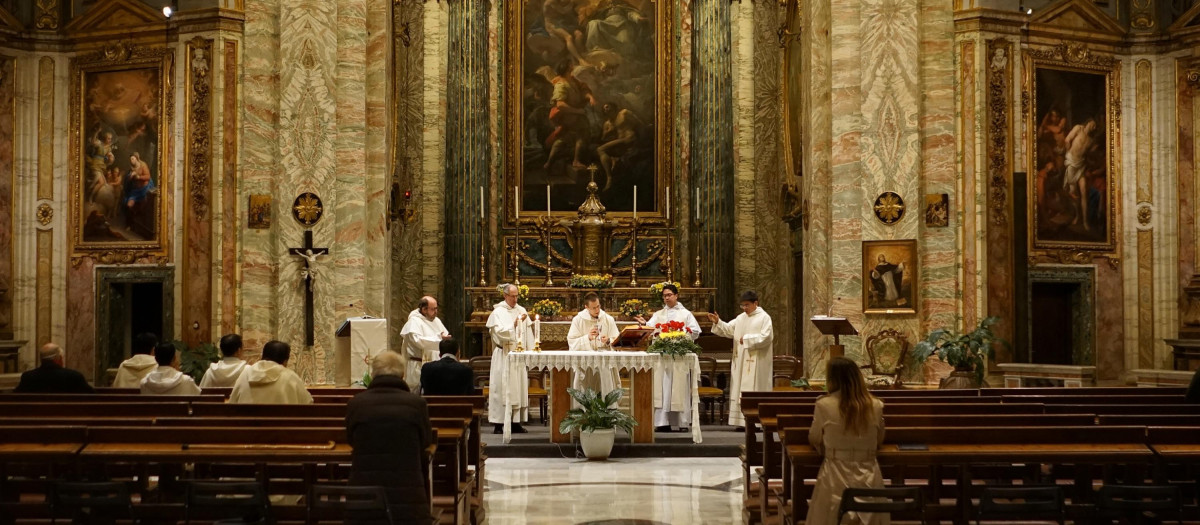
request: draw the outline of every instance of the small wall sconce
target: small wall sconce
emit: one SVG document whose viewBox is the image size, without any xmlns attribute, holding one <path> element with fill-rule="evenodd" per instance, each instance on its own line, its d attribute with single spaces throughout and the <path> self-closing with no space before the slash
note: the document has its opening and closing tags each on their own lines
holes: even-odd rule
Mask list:
<svg viewBox="0 0 1200 525">
<path fill-rule="evenodd" d="M 407 190 L 401 191 L 399 183 L 393 183 L 391 188 L 390 209 L 390 219 L 394 221 L 398 220 L 405 224 L 411 224 L 415 219 L 416 211 L 412 204 L 412 190 Z"/>
</svg>

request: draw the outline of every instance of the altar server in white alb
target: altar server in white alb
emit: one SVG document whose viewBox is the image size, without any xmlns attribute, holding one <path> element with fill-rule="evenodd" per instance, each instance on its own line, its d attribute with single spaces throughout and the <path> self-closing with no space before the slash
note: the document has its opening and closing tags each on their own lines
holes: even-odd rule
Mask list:
<svg viewBox="0 0 1200 525">
<path fill-rule="evenodd" d="M 662 386 L 662 406 L 655 409 L 654 416 L 655 432 L 670 432 L 672 425 L 681 429 L 690 427 L 692 410 L 690 395 L 683 395 L 686 389 L 679 389 L 679 395 L 673 395 L 672 387 L 674 376 L 673 371 L 656 369 L 655 373 Z M 673 284 L 668 284 L 663 287 L 662 296 L 664 307 L 655 313 L 648 322 L 640 316 L 636 318 L 638 322 L 653 327 L 673 321 L 683 323 L 693 341 L 699 337 L 701 329 L 696 319 L 690 310 L 678 302 L 678 288 Z M 690 383 L 692 378 L 679 378 Z"/>
<path fill-rule="evenodd" d="M 585 309 L 579 312 L 573 319 L 567 338 L 570 351 L 612 351 L 612 341 L 619 335 L 615 319 L 601 308 L 599 296 L 595 292 L 585 295 Z M 620 386 L 619 376 L 616 369 L 601 370 L 586 370 L 576 374 L 572 385 L 577 389 L 586 388 L 597 389 L 603 396 Z"/>
<path fill-rule="evenodd" d="M 506 373 L 506 355 L 520 343 L 526 350 L 532 349 L 534 339 L 532 333 L 532 320 L 525 308 L 517 304 L 519 291 L 516 285 L 507 284 L 502 286 L 504 300 L 494 305 L 493 310 L 486 323 L 493 344 L 489 380 L 488 420 L 495 425 L 494 433 L 499 434 L 503 432 L 505 410 L 512 410 L 512 432 L 517 433 L 527 432 L 520 423 L 528 421 L 528 376 L 521 373 L 519 377 L 507 378 Z"/>
<path fill-rule="evenodd" d="M 709 318 L 713 325 L 712 330 L 713 334 L 734 339 L 734 348 L 731 363 L 729 397 L 730 403 L 729 424 L 739 429 L 744 429 L 745 419 L 740 407 L 741 393 L 745 391 L 770 391 L 772 387 L 773 351 L 773 333 L 771 317 L 758 304 L 758 295 L 753 291 L 745 291 L 740 298 L 741 314 L 729 323 L 722 321 L 716 313 L 710 313 Z"/>
<path fill-rule="evenodd" d="M 438 315 L 438 303 L 433 297 L 425 296 L 420 299 L 417 308 L 410 313 L 406 322 L 401 331 L 402 345 L 402 357 L 407 360 L 405 381 L 412 391 L 416 392 L 420 381 L 421 367 L 426 363 L 436 361 L 440 355 L 439 345 L 441 341 L 451 337 Z"/>
</svg>

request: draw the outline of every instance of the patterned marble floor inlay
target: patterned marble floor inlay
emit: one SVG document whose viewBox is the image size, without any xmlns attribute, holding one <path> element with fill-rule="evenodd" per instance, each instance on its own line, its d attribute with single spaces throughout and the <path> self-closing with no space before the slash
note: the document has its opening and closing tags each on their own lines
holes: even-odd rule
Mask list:
<svg viewBox="0 0 1200 525">
<path fill-rule="evenodd" d="M 626 525 L 741 524 L 743 491 L 740 461 L 735 458 L 628 458 L 598 462 L 570 459 L 495 458 L 487 461 L 484 503 L 488 525 L 528 524 Z"/>
</svg>

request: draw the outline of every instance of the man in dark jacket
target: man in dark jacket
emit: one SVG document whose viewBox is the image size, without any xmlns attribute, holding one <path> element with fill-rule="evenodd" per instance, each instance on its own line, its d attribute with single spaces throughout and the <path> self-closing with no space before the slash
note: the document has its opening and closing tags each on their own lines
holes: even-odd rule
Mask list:
<svg viewBox="0 0 1200 525">
<path fill-rule="evenodd" d="M 381 486 L 387 490 L 388 503 L 395 523 L 429 525 L 432 521 L 426 482 L 428 478 L 424 468 L 433 440 L 432 430 L 426 400 L 409 392 L 403 377 L 403 364 L 398 354 L 386 350 L 374 357 L 371 364 L 372 378 L 369 388 L 348 402 L 346 421 L 349 444 L 353 447 L 350 483 L 354 485 Z"/>
<path fill-rule="evenodd" d="M 80 372 L 64 367 L 63 353 L 59 345 L 52 343 L 47 343 L 39 351 L 40 367 L 23 373 L 18 386 L 14 389 L 14 393 L 93 393 L 94 391 Z"/>
<path fill-rule="evenodd" d="M 471 367 L 463 364 L 458 361 L 457 355 L 459 347 L 456 339 L 447 339 L 439 342 L 440 359 L 423 365 L 421 372 L 422 383 L 421 387 L 422 395 L 470 395 L 474 393 L 473 374 Z"/>
</svg>

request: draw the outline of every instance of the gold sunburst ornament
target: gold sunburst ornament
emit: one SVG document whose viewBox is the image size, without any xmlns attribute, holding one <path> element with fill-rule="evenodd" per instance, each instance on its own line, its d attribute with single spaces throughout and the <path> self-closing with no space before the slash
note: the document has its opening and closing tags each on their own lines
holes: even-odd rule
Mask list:
<svg viewBox="0 0 1200 525">
<path fill-rule="evenodd" d="M 310 192 L 305 192 L 296 197 L 292 209 L 294 218 L 303 225 L 307 226 L 311 226 L 318 222 L 323 215 L 323 204 L 319 196 Z"/>
<path fill-rule="evenodd" d="M 876 216 L 882 223 L 890 225 L 896 223 L 903 217 L 905 210 L 905 205 L 902 198 L 897 194 L 893 192 L 883 192 L 875 201 L 873 208 Z"/>
</svg>

